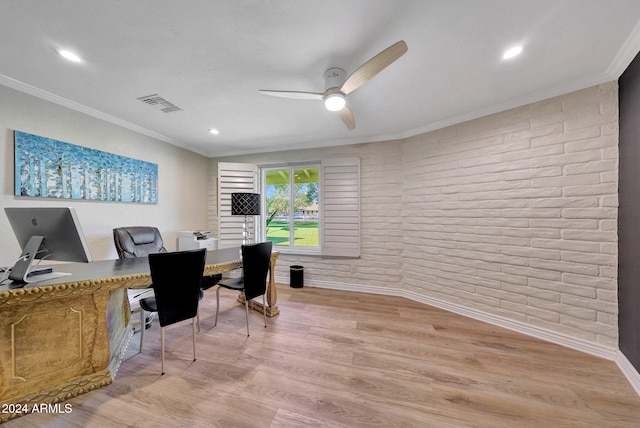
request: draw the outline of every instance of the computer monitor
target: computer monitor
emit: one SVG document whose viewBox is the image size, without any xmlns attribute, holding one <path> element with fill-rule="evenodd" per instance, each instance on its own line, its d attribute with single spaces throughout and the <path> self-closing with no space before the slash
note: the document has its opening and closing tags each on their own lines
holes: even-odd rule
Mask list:
<svg viewBox="0 0 640 428">
<path fill-rule="evenodd" d="M 11 269 L 8 277 L 16 283 L 29 283 L 51 279 L 70 274 L 62 272 L 54 272 L 36 275 L 30 275 L 34 259 L 43 259 L 57 261 L 82 262 L 89 263 L 92 259 L 74 208 L 70 207 L 9 207 L 4 210 L 22 250 L 20 257 Z"/>
</svg>

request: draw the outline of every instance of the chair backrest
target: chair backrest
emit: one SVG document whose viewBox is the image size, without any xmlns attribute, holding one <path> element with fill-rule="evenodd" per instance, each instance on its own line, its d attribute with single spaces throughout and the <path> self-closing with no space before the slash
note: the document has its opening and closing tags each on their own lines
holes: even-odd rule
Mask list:
<svg viewBox="0 0 640 428">
<path fill-rule="evenodd" d="M 242 245 L 243 272 L 245 293 L 245 298 L 250 299 L 265 294 L 266 288 L 267 275 L 271 266 L 272 241 L 265 241 L 267 242 L 247 245 Z"/>
<path fill-rule="evenodd" d="M 122 227 L 113 229 L 113 234 L 114 242 L 118 255 L 120 259 L 128 258 L 143 257 L 153 253 L 160 253 L 167 252 L 163 244 L 163 240 L 159 231 L 156 227 L 142 226 L 133 226 L 131 227 Z"/>
<path fill-rule="evenodd" d="M 164 326 L 195 317 L 197 314 L 200 291 L 200 283 L 202 279 L 206 257 L 206 249 L 200 249 L 174 252 L 156 253 L 149 254 L 149 263 L 154 292 L 157 306 L 160 325 Z"/>
</svg>

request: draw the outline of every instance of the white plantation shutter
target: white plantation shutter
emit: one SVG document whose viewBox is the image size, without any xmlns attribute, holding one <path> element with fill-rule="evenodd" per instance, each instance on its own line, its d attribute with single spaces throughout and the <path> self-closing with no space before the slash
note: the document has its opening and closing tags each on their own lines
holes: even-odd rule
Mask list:
<svg viewBox="0 0 640 428">
<path fill-rule="evenodd" d="M 336 158 L 321 161 L 320 204 L 321 215 L 320 238 L 321 254 L 328 256 L 359 257 L 361 253 L 360 202 L 360 158 Z M 218 192 L 219 242 L 220 248 L 225 248 L 242 245 L 242 216 L 231 216 L 231 192 L 250 192 L 263 193 L 258 187 L 257 168 L 254 164 L 222 163 L 218 163 Z M 255 221 L 260 218 L 249 216 L 249 223 L 253 239 L 259 239 Z"/>
<path fill-rule="evenodd" d="M 361 252 L 360 239 L 360 158 L 338 158 L 336 159 L 327 159 L 322 161 L 321 205 L 322 233 L 321 246 L 323 255 L 334 256 L 359 257 Z"/>
<path fill-rule="evenodd" d="M 242 245 L 243 239 L 243 226 L 244 216 L 231 216 L 231 194 L 236 192 L 243 193 L 261 193 L 257 188 L 257 170 L 256 166 L 252 164 L 219 162 L 218 167 L 218 235 L 220 248 L 225 248 Z M 253 240 L 256 238 L 256 221 L 261 217 L 255 216 L 248 216 L 249 229 Z"/>
</svg>

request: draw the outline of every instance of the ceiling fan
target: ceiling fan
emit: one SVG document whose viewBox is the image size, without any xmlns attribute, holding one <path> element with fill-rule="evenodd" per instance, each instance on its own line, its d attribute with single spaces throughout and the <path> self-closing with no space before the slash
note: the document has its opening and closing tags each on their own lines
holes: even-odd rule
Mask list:
<svg viewBox="0 0 640 428">
<path fill-rule="evenodd" d="M 399 41 L 379 53 L 358 68 L 345 80 L 346 72 L 340 68 L 331 68 L 324 72 L 325 84 L 325 92 L 310 92 L 263 90 L 258 90 L 262 94 L 286 98 L 309 100 L 320 100 L 325 102 L 325 107 L 331 111 L 338 111 L 342 120 L 349 130 L 355 129 L 355 120 L 352 112 L 346 105 L 345 96 L 356 90 L 408 51 L 405 41 Z"/>
</svg>

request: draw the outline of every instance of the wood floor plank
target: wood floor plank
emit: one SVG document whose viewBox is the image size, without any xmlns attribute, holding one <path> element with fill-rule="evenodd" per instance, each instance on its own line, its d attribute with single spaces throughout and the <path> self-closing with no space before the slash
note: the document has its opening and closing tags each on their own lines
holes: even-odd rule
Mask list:
<svg viewBox="0 0 640 428">
<path fill-rule="evenodd" d="M 298 427 L 599 427 L 640 427 L 640 399 L 615 363 L 402 298 L 313 288 L 294 289 L 278 285 L 280 315 L 269 319 L 265 330 L 260 313 L 250 313 L 250 337 L 246 337 L 244 309 L 230 291 L 221 292 L 221 312 L 214 328 L 215 290 L 209 290 L 201 303 L 201 330 L 197 337 L 197 361 L 192 361 L 190 323 L 178 324 L 167 329 L 165 376 L 160 376 L 159 325 L 147 330 L 143 351 L 123 363 L 113 385 L 67 400 L 73 410 L 66 414 L 31 414 L 5 423 L 7 427 Z"/>
</svg>

